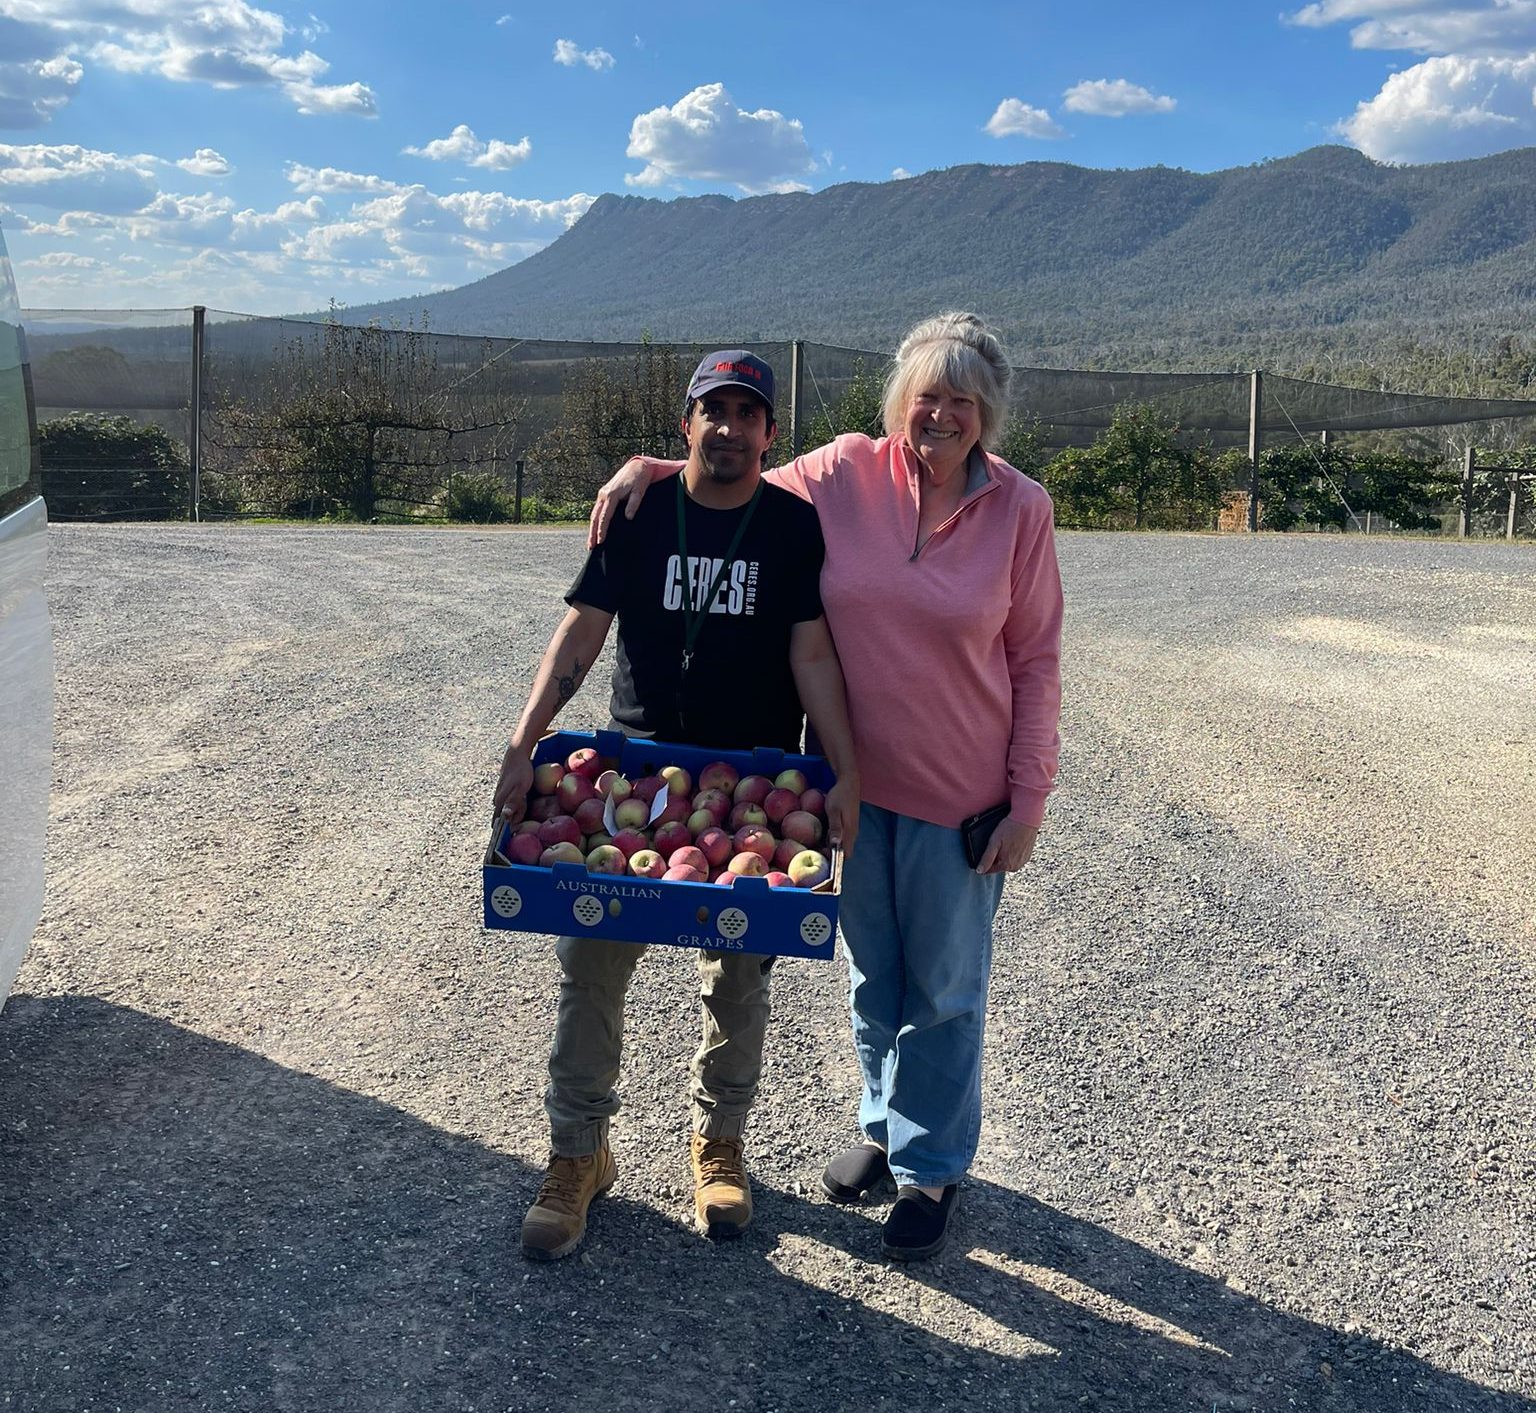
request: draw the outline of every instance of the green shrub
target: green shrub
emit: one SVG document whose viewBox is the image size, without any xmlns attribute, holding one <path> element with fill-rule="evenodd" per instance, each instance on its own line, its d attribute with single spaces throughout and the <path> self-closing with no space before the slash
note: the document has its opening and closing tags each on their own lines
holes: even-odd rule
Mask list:
<svg viewBox="0 0 1536 1413">
<path fill-rule="evenodd" d="M 190 490 L 186 450 L 159 426 L 142 424 L 125 415 L 74 413 L 42 423 L 39 429 L 43 492 L 51 518 L 58 520 L 89 520 L 131 518 L 185 518 Z"/>
<path fill-rule="evenodd" d="M 498 476 L 488 472 L 455 474 L 448 481 L 444 499 L 444 512 L 448 521 L 479 524 L 509 523 L 514 517 L 515 503 L 512 495 Z"/>
</svg>

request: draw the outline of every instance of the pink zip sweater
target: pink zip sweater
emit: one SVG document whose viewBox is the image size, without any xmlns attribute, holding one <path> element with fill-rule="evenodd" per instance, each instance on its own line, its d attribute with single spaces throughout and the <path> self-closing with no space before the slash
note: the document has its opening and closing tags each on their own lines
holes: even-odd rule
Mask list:
<svg viewBox="0 0 1536 1413">
<path fill-rule="evenodd" d="M 1061 589 L 1054 544 L 1051 502 L 1043 487 L 992 455 L 973 451 L 965 495 L 955 512 L 918 547 L 919 466 L 903 439 L 847 434 L 765 476 L 811 502 L 818 512 L 826 545 L 821 594 L 843 668 L 864 799 L 875 805 L 949 828 L 1007 799 L 1011 819 L 1039 827 L 1055 776 L 1059 749 Z M 654 477 L 680 464 L 649 462 Z"/>
</svg>

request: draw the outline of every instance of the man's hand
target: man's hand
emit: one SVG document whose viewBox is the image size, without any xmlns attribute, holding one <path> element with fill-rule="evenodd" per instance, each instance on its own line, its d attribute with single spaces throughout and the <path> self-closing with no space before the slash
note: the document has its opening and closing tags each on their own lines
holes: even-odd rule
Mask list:
<svg viewBox="0 0 1536 1413">
<path fill-rule="evenodd" d="M 522 820 L 526 811 L 527 796 L 532 785 L 533 767 L 529 755 L 514 744 L 508 744 L 493 797 L 493 814 L 515 825 Z"/>
<path fill-rule="evenodd" d="M 590 515 L 587 548 L 592 550 L 602 543 L 619 503 L 623 501 L 625 518 L 633 520 L 650 484 L 649 471 L 639 458 L 631 458 L 600 488 Z"/>
<path fill-rule="evenodd" d="M 1024 825 L 1005 817 L 994 830 L 976 871 L 980 874 L 1018 871 L 1030 861 L 1038 833 L 1038 828 Z"/>
<path fill-rule="evenodd" d="M 860 793 L 856 781 L 840 778 L 826 794 L 826 810 L 828 821 L 828 846 L 841 848 L 845 858 L 852 854 L 859 827 Z"/>
</svg>

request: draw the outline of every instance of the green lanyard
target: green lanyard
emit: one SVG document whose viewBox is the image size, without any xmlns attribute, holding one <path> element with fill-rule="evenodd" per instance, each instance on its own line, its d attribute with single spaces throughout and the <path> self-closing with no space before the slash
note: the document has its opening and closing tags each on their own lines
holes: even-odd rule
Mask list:
<svg viewBox="0 0 1536 1413">
<path fill-rule="evenodd" d="M 760 480 L 741 517 L 721 564 L 700 604 L 696 608 L 693 602 L 694 578 L 690 571 L 686 539 L 686 495 L 683 475 L 677 475 L 677 514 L 680 572 L 683 577 L 682 603 L 685 625 L 685 642 L 682 658 L 682 671 L 685 675 L 691 664 L 693 649 L 713 601 L 735 556 L 761 497 L 763 484 Z"/>
</svg>

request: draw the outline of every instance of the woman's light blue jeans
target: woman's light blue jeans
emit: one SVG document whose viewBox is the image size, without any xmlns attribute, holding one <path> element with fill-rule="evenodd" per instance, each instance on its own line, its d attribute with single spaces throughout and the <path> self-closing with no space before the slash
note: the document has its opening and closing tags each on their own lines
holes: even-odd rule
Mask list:
<svg viewBox="0 0 1536 1413">
<path fill-rule="evenodd" d="M 981 1066 L 994 916 L 1000 901 L 1005 874 L 978 875 L 966 862 L 960 832 L 864 803 L 855 850 L 844 864 L 839 915 L 850 972 L 853 1040 L 863 1080 L 859 1119 L 866 1137 L 884 1146 L 898 1185 L 941 1186 L 960 1181 L 973 1160 L 980 1135 Z"/>
</svg>

